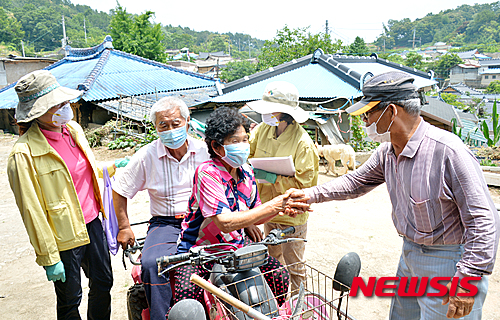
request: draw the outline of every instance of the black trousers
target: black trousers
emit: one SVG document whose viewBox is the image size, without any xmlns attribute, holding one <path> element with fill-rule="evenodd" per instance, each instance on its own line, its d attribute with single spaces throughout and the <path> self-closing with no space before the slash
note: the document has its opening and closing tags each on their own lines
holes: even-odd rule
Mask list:
<svg viewBox="0 0 500 320">
<path fill-rule="evenodd" d="M 86 245 L 65 251 L 60 251 L 60 256 L 65 268 L 66 282 L 58 281 L 54 282 L 57 299 L 57 319 L 81 319 L 78 309 L 82 299 L 81 276 L 81 268 L 89 280 L 89 290 L 87 319 L 91 320 L 104 319 L 110 319 L 111 313 L 111 298 L 110 291 L 113 284 L 113 278 L 110 257 L 107 244 L 106 237 L 103 231 L 100 219 L 98 217 L 86 225 L 90 239 L 90 243 Z"/>
</svg>

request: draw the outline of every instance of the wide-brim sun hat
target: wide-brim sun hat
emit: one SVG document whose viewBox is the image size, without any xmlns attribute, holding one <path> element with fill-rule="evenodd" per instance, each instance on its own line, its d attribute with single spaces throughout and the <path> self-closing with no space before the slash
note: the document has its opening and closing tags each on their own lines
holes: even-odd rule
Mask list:
<svg viewBox="0 0 500 320">
<path fill-rule="evenodd" d="M 26 75 L 19 79 L 15 86 L 15 90 L 18 96 L 19 100 L 16 110 L 16 118 L 17 122 L 29 122 L 43 115 L 51 108 L 66 101 L 70 101 L 76 99 L 81 96 L 83 92 L 60 86 L 55 77 L 48 70 L 37 70 Z"/>
<path fill-rule="evenodd" d="M 346 109 L 349 114 L 354 116 L 362 114 L 372 109 L 381 102 L 407 100 L 417 98 L 419 98 L 417 87 L 413 84 L 414 78 L 407 73 L 399 71 L 392 71 L 377 75 L 369 79 L 364 85 L 362 90 L 364 97 L 358 102 Z"/>
<path fill-rule="evenodd" d="M 309 113 L 301 108 L 299 105 L 299 94 L 297 89 L 293 84 L 282 81 L 276 81 L 267 84 L 261 100 L 254 101 L 246 103 L 247 106 L 254 111 L 261 114 L 282 113 L 290 114 L 297 123 L 306 122 L 309 118 Z"/>
</svg>

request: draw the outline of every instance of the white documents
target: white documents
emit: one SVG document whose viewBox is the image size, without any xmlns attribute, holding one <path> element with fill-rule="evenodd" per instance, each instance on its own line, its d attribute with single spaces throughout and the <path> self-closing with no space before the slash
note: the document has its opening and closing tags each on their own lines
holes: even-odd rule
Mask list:
<svg viewBox="0 0 500 320">
<path fill-rule="evenodd" d="M 295 176 L 295 169 L 292 157 L 291 155 L 287 157 L 278 157 L 256 158 L 250 158 L 249 161 L 254 168 L 263 170 L 274 173 L 279 175 L 290 176 Z"/>
</svg>

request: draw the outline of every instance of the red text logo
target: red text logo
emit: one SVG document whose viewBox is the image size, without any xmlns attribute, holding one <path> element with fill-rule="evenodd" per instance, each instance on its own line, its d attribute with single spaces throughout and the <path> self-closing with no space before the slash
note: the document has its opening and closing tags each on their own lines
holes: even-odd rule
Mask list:
<svg viewBox="0 0 500 320">
<path fill-rule="evenodd" d="M 478 291 L 477 287 L 470 282 L 481 280 L 481 277 L 465 277 L 460 280 L 456 277 L 436 277 L 429 279 L 429 277 L 380 277 L 377 281 L 377 277 L 369 277 L 367 284 L 361 277 L 354 277 L 349 296 L 357 296 L 360 290 L 364 296 L 370 297 L 374 295 L 378 297 L 384 297 L 397 295 L 400 296 L 416 297 L 425 295 L 430 296 L 442 297 L 448 294 L 451 296 L 475 296 Z M 457 293 L 457 289 L 458 285 L 463 288 L 469 291 L 465 293 Z M 427 292 L 428 286 L 438 291 L 436 292 Z M 449 292 L 447 286 L 451 279 L 451 284 Z M 393 283 L 395 280 L 400 282 Z"/>
</svg>

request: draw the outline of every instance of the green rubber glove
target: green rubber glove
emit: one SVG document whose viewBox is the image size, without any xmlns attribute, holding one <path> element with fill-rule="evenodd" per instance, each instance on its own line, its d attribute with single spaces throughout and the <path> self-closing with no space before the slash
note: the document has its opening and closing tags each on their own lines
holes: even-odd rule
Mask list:
<svg viewBox="0 0 500 320">
<path fill-rule="evenodd" d="M 273 184 L 275 183 L 277 179 L 277 175 L 274 173 L 269 172 L 264 170 L 254 168 L 254 175 L 256 179 L 260 179 L 265 180 L 270 183 Z"/>
<path fill-rule="evenodd" d="M 116 167 L 119 168 L 124 167 L 129 163 L 130 159 L 126 158 L 123 158 L 115 160 L 115 162 L 114 162 Z"/>
<path fill-rule="evenodd" d="M 59 261 L 59 262 L 53 265 L 43 267 L 45 268 L 48 281 L 54 281 L 61 280 L 62 282 L 66 281 L 64 265 L 63 265 L 62 261 Z"/>
</svg>

